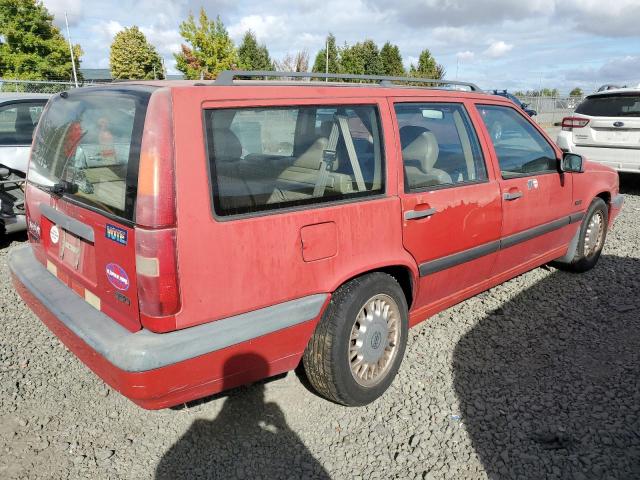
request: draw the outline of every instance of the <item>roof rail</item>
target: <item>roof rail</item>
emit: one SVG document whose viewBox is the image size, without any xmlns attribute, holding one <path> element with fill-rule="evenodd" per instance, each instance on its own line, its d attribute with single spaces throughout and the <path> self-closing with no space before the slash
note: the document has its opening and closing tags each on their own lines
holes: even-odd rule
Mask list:
<svg viewBox="0 0 640 480">
<path fill-rule="evenodd" d="M 473 91 L 480 91 L 479 87 L 473 83 L 467 82 L 448 80 L 411 77 L 382 76 L 368 75 L 322 73 L 316 72 L 292 72 L 260 71 L 226 70 L 218 74 L 214 82 L 215 85 L 226 86 L 233 86 L 235 77 L 269 77 L 292 78 L 327 79 L 356 80 L 376 81 L 380 86 L 393 86 L 395 82 L 422 83 L 427 83 L 445 86 L 449 85 L 466 87 Z"/>
</svg>

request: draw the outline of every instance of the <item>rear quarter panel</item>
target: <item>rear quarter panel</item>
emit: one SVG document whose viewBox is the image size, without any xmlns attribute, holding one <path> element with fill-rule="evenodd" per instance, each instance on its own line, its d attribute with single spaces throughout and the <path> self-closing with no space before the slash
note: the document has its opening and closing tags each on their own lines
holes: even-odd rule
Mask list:
<svg viewBox="0 0 640 480">
<path fill-rule="evenodd" d="M 211 89 L 196 90 L 192 89 L 174 89 L 174 121 L 175 135 L 178 235 L 178 264 L 183 307 L 176 320 L 178 329 L 199 324 L 316 293 L 331 292 L 345 281 L 363 272 L 390 265 L 404 265 L 412 271 L 415 280 L 418 274 L 415 262 L 402 246 L 401 207 L 397 192 L 397 166 L 393 155 L 385 155 L 387 195 L 362 200 L 249 217 L 232 219 L 216 219 L 213 214 L 202 113 L 204 100 L 211 100 Z M 301 230 L 306 226 L 332 222 L 336 225 L 331 236 L 336 243 L 336 249 L 319 247 L 323 251 L 336 251 L 332 256 L 314 261 L 304 261 Z M 386 152 L 393 152 L 394 137 L 386 99 L 381 99 L 379 105 Z M 231 90 L 218 88 L 214 91 L 223 98 L 228 98 Z M 300 87 L 301 96 L 313 94 L 313 89 Z M 271 99 L 281 97 L 275 89 L 270 89 Z M 243 90 L 231 86 L 234 95 Z M 308 100 L 292 99 L 292 105 Z M 263 96 L 266 89 L 259 89 Z"/>
</svg>

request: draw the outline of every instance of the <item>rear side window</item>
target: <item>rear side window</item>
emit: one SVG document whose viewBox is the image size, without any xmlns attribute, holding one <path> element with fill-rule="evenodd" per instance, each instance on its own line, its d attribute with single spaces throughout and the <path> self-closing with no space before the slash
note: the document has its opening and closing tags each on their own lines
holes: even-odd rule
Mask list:
<svg viewBox="0 0 640 480">
<path fill-rule="evenodd" d="M 47 100 L 40 101 L 23 101 L 0 106 L 0 145 L 5 146 L 22 146 L 31 145 L 32 141 L 32 136 Z"/>
<path fill-rule="evenodd" d="M 614 94 L 612 95 L 599 95 L 586 98 L 576 109 L 576 113 L 592 116 L 617 117 L 640 117 L 640 94 Z"/>
<path fill-rule="evenodd" d="M 249 213 L 356 198 L 380 193 L 384 190 L 383 157 L 379 119 L 376 107 L 358 105 L 222 109 L 207 110 L 205 116 L 214 208 L 217 215 L 224 216 Z"/>
<path fill-rule="evenodd" d="M 426 103 L 403 103 L 394 105 L 398 121 L 405 176 L 405 183 L 409 190 L 413 190 L 471 182 L 483 181 L 487 179 L 487 171 L 478 140 L 463 106 L 458 104 Z"/>
<path fill-rule="evenodd" d="M 532 175 L 539 173 L 557 172 L 557 162 L 555 151 L 542 135 L 520 114 L 514 108 L 491 105 L 477 105 L 478 110 L 489 133 L 497 156 L 503 179 Z"/>
<path fill-rule="evenodd" d="M 143 122 L 149 95 L 145 92 L 112 91 L 70 92 L 67 97 L 55 96 L 42 119 L 35 140 L 28 176 L 29 181 L 45 189 L 49 189 L 55 185 L 64 185 L 64 195 L 109 214 L 133 221 L 137 179 L 137 171 Z"/>
</svg>

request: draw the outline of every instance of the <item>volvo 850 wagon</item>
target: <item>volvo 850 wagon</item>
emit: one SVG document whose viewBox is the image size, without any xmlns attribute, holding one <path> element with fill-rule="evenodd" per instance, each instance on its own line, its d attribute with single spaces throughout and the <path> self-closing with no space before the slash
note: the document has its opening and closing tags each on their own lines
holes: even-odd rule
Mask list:
<svg viewBox="0 0 640 480">
<path fill-rule="evenodd" d="M 528 270 L 553 261 L 560 267 L 579 273 L 595 266 L 608 230 L 623 205 L 614 170 L 560 150 L 526 114 L 506 98 L 482 93 L 470 83 L 418 80 L 417 87 L 395 78 L 347 77 L 364 83 L 277 80 L 306 74 L 268 74 L 276 80 L 254 80 L 252 72 L 225 72 L 212 82 L 134 82 L 76 89 L 51 99 L 36 130 L 26 185 L 29 244 L 12 250 L 8 259 L 17 290 L 42 321 L 90 368 L 110 386 L 146 409 L 167 407 L 301 367 L 313 387 L 325 398 L 346 405 L 363 405 L 379 397 L 391 383 L 403 357 L 409 328 L 446 308 Z"/>
</svg>

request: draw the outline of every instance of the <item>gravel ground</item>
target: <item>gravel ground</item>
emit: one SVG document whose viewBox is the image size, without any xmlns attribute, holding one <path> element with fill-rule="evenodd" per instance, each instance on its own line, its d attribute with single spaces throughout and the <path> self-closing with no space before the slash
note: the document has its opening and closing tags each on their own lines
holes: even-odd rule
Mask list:
<svg viewBox="0 0 640 480">
<path fill-rule="evenodd" d="M 408 348 L 399 376 L 382 399 L 366 407 L 349 409 L 326 402 L 305 389 L 294 373 L 274 381 L 242 388 L 177 409 L 144 411 L 108 388 L 59 343 L 21 301 L 11 287 L 5 260 L 7 244 L 0 251 L 0 388 L 0 478 L 176 479 L 181 478 L 310 478 L 583 479 L 640 479 L 640 299 L 640 181 L 632 178 L 622 182 L 627 202 L 595 271 L 576 276 L 550 268 L 536 269 L 437 315 L 410 332 Z"/>
</svg>

